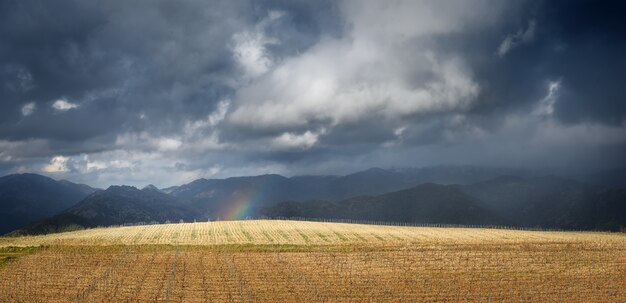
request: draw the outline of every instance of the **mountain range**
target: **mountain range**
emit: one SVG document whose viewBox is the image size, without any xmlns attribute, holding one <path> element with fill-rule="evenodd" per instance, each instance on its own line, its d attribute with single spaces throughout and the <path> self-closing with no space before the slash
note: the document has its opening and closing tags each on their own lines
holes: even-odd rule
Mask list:
<svg viewBox="0 0 626 303">
<path fill-rule="evenodd" d="M 497 225 L 506 224 L 507 221 L 494 212 L 480 205 L 476 199 L 466 194 L 455 185 L 443 185 L 431 183 L 424 183 L 411 188 L 375 196 L 360 196 L 335 202 L 325 201 L 283 202 L 264 210 L 265 214 L 271 217 L 303 217 L 337 219 L 345 219 L 392 222 L 429 223 L 439 223 L 469 225 L 473 224 L 484 225 Z"/>
<path fill-rule="evenodd" d="M 129 223 L 146 223 L 157 222 L 161 223 L 170 220 L 175 222 L 181 220 L 189 222 L 197 218 L 200 214 L 183 204 L 176 198 L 161 191 L 151 186 L 146 187 L 141 190 L 131 186 L 112 186 L 104 190 L 96 191 L 78 203 L 58 214 L 49 218 L 31 224 L 22 232 L 32 234 L 41 234 L 73 230 L 88 227 L 118 225 Z"/>
<path fill-rule="evenodd" d="M 77 184 L 64 180 L 59 181 L 43 176 L 35 174 L 16 174 L 0 177 L 0 235 L 23 226 L 27 223 L 45 218 L 54 215 L 79 202 L 92 193 L 97 190 L 84 184 Z"/>
<path fill-rule="evenodd" d="M 230 219 L 242 219 L 248 216 L 295 217 L 370 220 L 394 222 L 536 226 L 552 228 L 593 230 L 617 230 L 626 224 L 626 191 L 622 188 L 586 183 L 556 176 L 540 176 L 518 170 L 474 167 L 431 167 L 427 168 L 393 169 L 386 170 L 375 168 L 344 176 L 298 176 L 289 178 L 278 175 L 266 175 L 220 179 L 199 179 L 184 185 L 160 189 L 150 185 L 142 189 L 129 186 L 112 186 L 102 191 L 87 186 L 31 174 L 12 175 L 0 178 L 0 214 L 7 219 L 2 233 L 19 228 L 14 234 L 36 234 L 62 231 L 88 227 L 152 222 Z"/>
<path fill-rule="evenodd" d="M 306 200 L 317 199 L 334 201 L 362 195 L 376 195 L 404 189 L 424 183 L 431 182 L 441 184 L 468 184 L 490 179 L 505 174 L 516 173 L 520 175 L 528 174 L 520 171 L 502 168 L 490 168 L 442 166 L 438 167 L 393 169 L 388 170 L 375 168 L 343 176 L 298 176 L 289 178 L 274 174 L 248 177 L 237 177 L 225 179 L 199 179 L 181 186 L 167 188 L 166 192 L 188 203 L 196 210 L 209 217 L 218 218 L 227 218 L 233 215 L 224 210 L 229 210 L 228 204 L 246 203 L 253 200 L 248 210 L 248 214 L 258 214 L 263 209 L 282 201 L 295 200 Z"/>
<path fill-rule="evenodd" d="M 513 224 L 521 226 L 537 226 L 577 230 L 588 230 L 592 229 L 607 230 L 617 230 L 622 226 L 626 225 L 626 189 L 620 188 L 590 184 L 554 176 L 546 176 L 534 178 L 525 178 L 509 176 L 505 176 L 482 182 L 460 187 L 465 193 L 476 198 L 480 205 L 501 215 Z"/>
</svg>

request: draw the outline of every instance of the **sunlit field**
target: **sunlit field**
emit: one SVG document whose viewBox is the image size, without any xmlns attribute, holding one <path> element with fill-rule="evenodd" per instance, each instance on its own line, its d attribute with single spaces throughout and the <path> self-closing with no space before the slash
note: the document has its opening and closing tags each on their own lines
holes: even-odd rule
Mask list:
<svg viewBox="0 0 626 303">
<path fill-rule="evenodd" d="M 626 302 L 626 234 L 612 233 L 524 231 L 469 228 L 435 228 L 261 220 L 257 221 L 228 221 L 93 229 L 52 235 L 0 239 L 3 254 L 12 256 L 0 268 L 0 299 L 4 302 L 295 302 L 363 301 L 424 302 Z"/>
</svg>

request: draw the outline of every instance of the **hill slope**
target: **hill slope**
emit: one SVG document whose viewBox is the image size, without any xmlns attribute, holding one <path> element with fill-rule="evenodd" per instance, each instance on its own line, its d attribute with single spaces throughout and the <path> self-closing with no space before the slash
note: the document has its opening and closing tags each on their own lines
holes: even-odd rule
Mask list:
<svg viewBox="0 0 626 303">
<path fill-rule="evenodd" d="M 168 188 L 163 190 L 178 198 L 190 201 L 194 208 L 212 218 L 231 218 L 229 213 L 220 210 L 227 209 L 229 204 L 244 200 L 255 200 L 254 205 L 248 211 L 248 215 L 259 215 L 262 209 L 272 206 L 280 202 L 292 200 L 324 200 L 335 201 L 363 195 L 377 195 L 409 188 L 425 182 L 434 182 L 443 184 L 456 183 L 463 184 L 485 180 L 495 177 L 505 172 L 513 172 L 512 170 L 471 167 L 431 167 L 427 168 L 395 169 L 388 170 L 373 168 L 363 171 L 343 176 L 299 176 L 288 178 L 278 175 L 265 175 L 245 177 L 237 177 L 225 179 L 199 179 L 184 185 Z"/>
<path fill-rule="evenodd" d="M 0 238 L 0 258 L 11 252 L 12 263 L 0 270 L 0 297 L 10 302 L 31 302 L 35 297 L 47 302 L 87 301 L 92 302 L 321 302 L 488 302 L 625 302 L 624 274 L 626 234 L 526 231 L 467 228 L 437 228 L 287 221 L 251 220 L 100 228 L 40 236 Z"/>
<path fill-rule="evenodd" d="M 505 172 L 512 173 L 512 170 L 474 167 L 445 167 L 434 167 L 398 169 L 387 170 L 375 168 L 343 176 L 299 176 L 288 178 L 278 175 L 266 175 L 220 179 L 199 179 L 187 184 L 158 190 L 165 194 L 170 194 L 195 212 L 197 218 L 214 218 L 241 219 L 247 216 L 256 216 L 261 214 L 261 209 L 270 207 L 280 202 L 292 200 L 324 200 L 335 201 L 361 195 L 376 195 L 408 188 L 424 182 L 449 183 L 465 183 L 480 181 L 497 176 Z M 0 179 L 0 234 L 23 226 L 31 222 L 52 216 L 73 205 L 95 191 L 92 187 L 63 180 L 57 181 L 39 175 L 26 174 L 6 176 Z M 84 221 L 68 212 L 56 219 L 58 223 L 64 222 L 68 224 L 78 223 L 83 226 L 93 225 L 88 221 Z M 235 213 L 231 210 L 246 204 L 246 212 Z M 100 222 L 119 222 L 119 220 L 111 218 Z M 120 207 L 116 212 L 120 213 L 124 211 L 124 205 Z"/>
<path fill-rule="evenodd" d="M 606 230 L 619 230 L 621 226 L 626 225 L 626 190 L 592 185 L 554 176 L 547 176 L 538 178 L 503 177 L 462 187 L 459 188 L 467 194 L 477 198 L 483 207 L 490 209 L 516 224 L 524 226 L 539 226 L 551 228 L 560 228 L 576 230 L 580 229 L 585 230 L 595 229 Z"/>
<path fill-rule="evenodd" d="M 51 216 L 75 204 L 96 190 L 86 185 L 76 184 L 65 180 L 59 181 L 43 176 L 35 174 L 16 174 L 5 176 L 0 178 L 0 235 L 32 222 L 38 220 Z"/>
<path fill-rule="evenodd" d="M 479 244 L 518 244 L 521 240 L 536 243 L 562 244 L 601 241 L 607 244 L 612 243 L 624 246 L 626 235 L 617 233 L 571 232 L 547 232 L 470 228 L 447 228 L 375 225 L 277 220 L 242 220 L 240 221 L 220 221 L 176 224 L 164 224 L 90 229 L 38 236 L 31 236 L 0 238 L 0 247 L 13 246 L 66 245 L 141 245 L 145 244 L 196 245 L 248 244 L 263 245 L 325 245 L 332 246 L 345 244 L 385 245 L 414 243 L 420 245 L 428 245 L 434 243 Z"/>
<path fill-rule="evenodd" d="M 88 227 L 118 225 L 129 223 L 148 223 L 153 221 L 162 222 L 169 220 L 176 221 L 180 220 L 191 221 L 200 217 L 198 213 L 181 203 L 175 198 L 150 187 L 141 190 L 130 186 L 112 186 L 105 190 L 93 193 L 77 204 L 57 215 L 30 225 L 16 232 L 16 234 L 40 234 Z"/>
<path fill-rule="evenodd" d="M 471 197 L 465 194 L 455 186 L 427 183 L 408 189 L 376 196 L 361 196 L 340 201 L 335 203 L 327 201 L 290 202 L 281 203 L 265 210 L 265 214 L 271 217 L 308 217 L 371 220 L 394 222 L 461 224 L 506 224 L 506 221 L 497 215 L 481 206 Z"/>
<path fill-rule="evenodd" d="M 428 170 L 420 169 L 390 170 L 372 169 L 341 177 L 333 176 L 304 176 L 288 178 L 278 175 L 267 175 L 221 179 L 200 179 L 185 185 L 161 190 L 151 185 L 141 190 L 126 186 L 113 186 L 105 191 L 97 192 L 60 214 L 22 229 L 23 233 L 44 233 L 84 227 L 115 225 L 142 222 L 187 221 L 212 219 L 242 219 L 249 216 L 290 217 L 369 220 L 394 222 L 435 223 L 476 225 L 511 225 L 578 230 L 619 230 L 626 222 L 626 190 L 587 184 L 558 177 L 499 177 L 469 185 L 413 184 L 424 177 L 452 180 L 452 173 L 459 173 L 455 180 L 468 180 L 488 176 L 490 171 L 457 168 Z M 83 195 L 90 189 L 76 184 L 74 189 Z M 65 181 L 58 181 L 65 187 L 72 186 Z"/>
</svg>

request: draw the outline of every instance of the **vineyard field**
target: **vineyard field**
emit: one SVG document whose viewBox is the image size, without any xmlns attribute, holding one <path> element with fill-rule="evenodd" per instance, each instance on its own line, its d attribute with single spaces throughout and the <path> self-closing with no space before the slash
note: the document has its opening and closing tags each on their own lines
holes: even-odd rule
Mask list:
<svg viewBox="0 0 626 303">
<path fill-rule="evenodd" d="M 7 246 L 74 245 L 132 245 L 155 244 L 178 245 L 303 245 L 401 245 L 413 243 L 422 245 L 428 243 L 456 244 L 551 243 L 562 243 L 602 245 L 613 243 L 623 244 L 626 238 L 623 234 L 613 233 L 543 231 L 534 231 L 476 228 L 451 228 L 391 226 L 280 220 L 245 220 L 241 221 L 221 221 L 194 223 L 164 224 L 89 229 L 77 231 L 36 236 L 0 238 L 0 247 Z"/>
<path fill-rule="evenodd" d="M 426 228 L 290 221 L 221 221 L 214 222 L 106 228 L 30 237 L 0 239 L 4 250 L 19 250 L 15 246 L 23 246 L 27 253 L 0 268 L 0 302 L 386 302 L 626 302 L 626 238 L 625 234 L 526 231 L 461 228 Z"/>
</svg>

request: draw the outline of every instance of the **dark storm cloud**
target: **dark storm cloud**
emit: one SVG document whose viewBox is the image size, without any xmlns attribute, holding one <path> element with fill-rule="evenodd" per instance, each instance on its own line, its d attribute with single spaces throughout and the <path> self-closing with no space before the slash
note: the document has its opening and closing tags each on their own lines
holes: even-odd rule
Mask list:
<svg viewBox="0 0 626 303">
<path fill-rule="evenodd" d="M 572 123 L 591 119 L 613 124 L 622 124 L 626 114 L 626 91 L 623 86 L 623 75 L 626 68 L 626 60 L 624 56 L 626 29 L 626 21 L 621 13 L 626 9 L 626 5 L 622 2 L 616 1 L 609 1 L 602 3 L 595 1 L 583 1 L 559 7 L 552 7 L 546 11 L 546 19 L 553 21 L 546 34 L 555 38 L 549 39 L 555 43 L 559 54 L 552 59 L 550 67 L 554 72 L 563 75 L 563 82 L 566 89 L 563 96 L 569 101 L 557 105 L 557 114 L 563 120 Z"/>
<path fill-rule="evenodd" d="M 187 119 L 197 119 L 211 112 L 219 100 L 231 94 L 238 74 L 230 51 L 231 35 L 252 25 L 271 9 L 294 11 L 294 15 L 269 29 L 271 33 L 288 42 L 284 48 L 275 48 L 276 52 L 286 55 L 306 48 L 315 42 L 321 31 L 316 22 L 330 22 L 331 16 L 325 15 L 325 19 L 317 20 L 313 14 L 304 15 L 309 5 L 288 2 L 286 8 L 280 3 L 265 3 L 184 1 L 178 4 L 167 1 L 135 1 L 127 3 L 102 3 L 79 1 L 4 1 L 0 10 L 0 62 L 4 68 L 2 75 L 5 85 L 2 90 L 3 103 L 1 136 L 13 140 L 24 138 L 56 138 L 68 140 L 83 140 L 109 132 L 155 128 L 165 131 L 174 131 Z M 51 103 L 61 98 L 79 106 L 72 114 L 56 115 L 50 109 Z M 23 119 L 21 109 L 27 102 L 34 102 L 36 106 L 32 119 Z M 147 126 L 137 118 L 142 114 L 149 122 Z M 30 78 L 29 83 L 22 83 L 24 78 Z"/>
<path fill-rule="evenodd" d="M 453 53 L 461 49 L 482 89 L 477 104 L 471 109 L 472 113 L 484 115 L 486 119 L 497 119 L 503 117 L 497 113 L 515 111 L 528 111 L 545 93 L 548 81 L 561 81 L 560 102 L 555 103 L 555 116 L 564 123 L 592 122 L 621 125 L 626 117 L 626 91 L 621 86 L 623 72 L 626 67 L 626 61 L 623 57 L 626 22 L 618 12 L 623 11 L 624 5 L 617 1 L 583 1 L 553 2 L 529 2 L 507 12 L 499 26 L 472 32 L 468 31 L 441 37 L 438 45 L 441 52 Z M 504 54 L 499 55 L 498 50 L 509 36 L 518 40 Z M 518 37 L 529 33 L 527 40 Z"/>
<path fill-rule="evenodd" d="M 150 1 L 144 0 L 112 2 L 78 1 L 0 1 L 0 172 L 42 171 L 104 186 L 124 174 L 127 182 L 177 184 L 197 177 L 276 172 L 285 174 L 345 172 L 370 166 L 402 166 L 440 164 L 541 165 L 565 159 L 558 165 L 609 166 L 625 151 L 626 90 L 622 86 L 626 29 L 621 2 L 577 1 L 388 1 Z"/>
<path fill-rule="evenodd" d="M 495 99 L 503 100 L 507 93 L 518 101 L 529 100 L 540 95 L 547 79 L 560 80 L 562 85 L 561 102 L 555 103 L 555 114 L 561 120 L 568 123 L 587 121 L 620 125 L 624 120 L 626 113 L 626 92 L 621 85 L 623 72 L 626 67 L 626 61 L 623 56 L 626 22 L 618 12 L 625 10 L 623 3 L 614 1 L 601 2 L 597 1 L 571 1 L 566 3 L 548 2 L 539 7 L 531 6 L 527 13 L 527 18 L 536 22 L 536 27 L 533 42 L 523 46 L 518 50 L 513 50 L 488 70 L 484 76 L 486 80 L 492 83 Z"/>
</svg>

